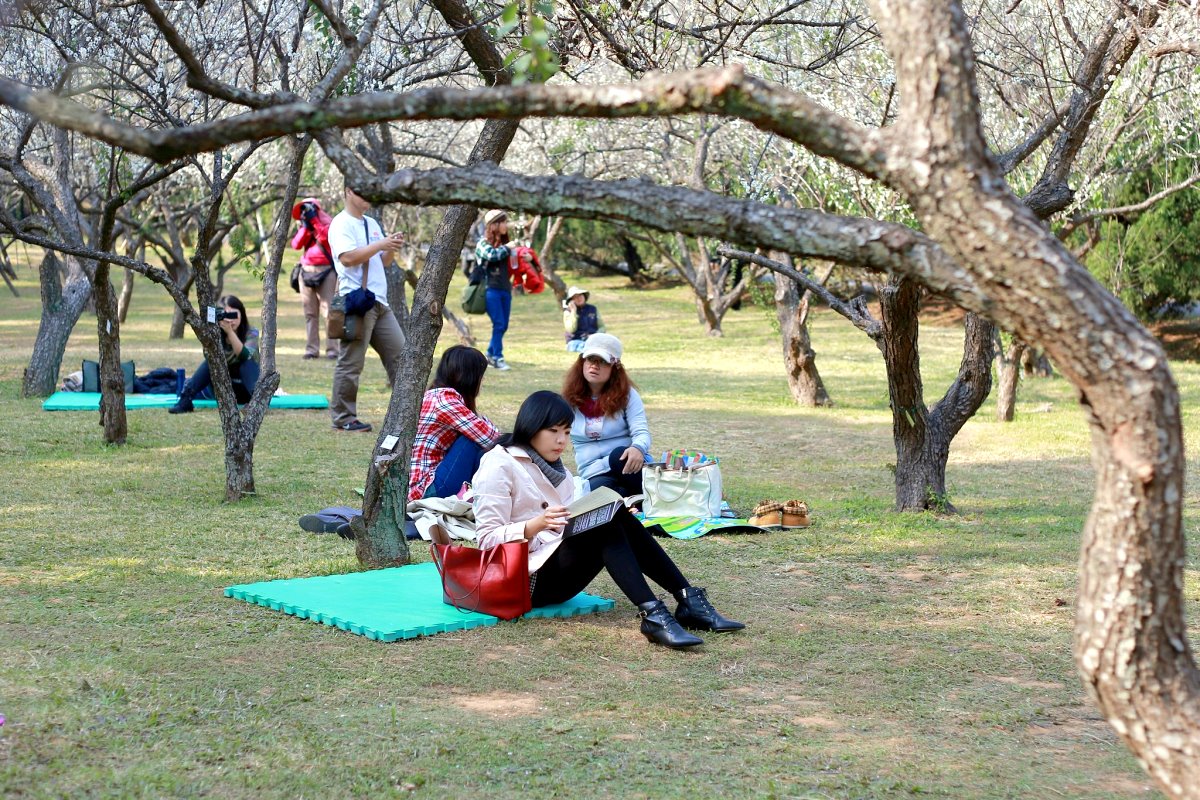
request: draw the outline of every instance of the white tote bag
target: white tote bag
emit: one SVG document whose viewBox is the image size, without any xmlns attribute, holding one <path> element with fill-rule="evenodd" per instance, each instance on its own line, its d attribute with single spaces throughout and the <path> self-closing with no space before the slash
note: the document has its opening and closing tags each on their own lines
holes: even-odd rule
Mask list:
<svg viewBox="0 0 1200 800">
<path fill-rule="evenodd" d="M 721 474 L 718 461 L 714 460 L 695 466 L 682 469 L 670 469 L 658 464 L 644 466 L 642 475 L 644 496 L 643 511 L 646 517 L 686 516 L 715 518 L 720 516 L 723 495 Z"/>
</svg>

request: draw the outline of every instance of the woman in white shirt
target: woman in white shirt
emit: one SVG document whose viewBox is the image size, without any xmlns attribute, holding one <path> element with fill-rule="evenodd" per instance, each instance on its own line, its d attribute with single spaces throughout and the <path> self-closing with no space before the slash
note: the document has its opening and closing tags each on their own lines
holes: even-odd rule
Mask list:
<svg viewBox="0 0 1200 800">
<path fill-rule="evenodd" d="M 564 539 L 563 534 L 573 493 L 573 480 L 560 459 L 569 442 L 573 410 L 561 396 L 548 390 L 529 395 L 519 410 L 512 433 L 500 438 L 500 444 L 484 456 L 474 477 L 476 530 L 480 547 L 486 549 L 508 541 L 528 540 L 532 604 L 537 607 L 564 602 L 579 593 L 605 568 L 623 593 L 640 609 L 641 631 L 651 642 L 682 649 L 700 644 L 704 641 L 683 628 L 727 633 L 745 626 L 722 616 L 709 602 L 704 589 L 692 586 L 667 554 L 635 517 L 622 506 L 610 522 Z M 680 601 L 674 616 L 648 586 L 647 576 Z"/>
</svg>

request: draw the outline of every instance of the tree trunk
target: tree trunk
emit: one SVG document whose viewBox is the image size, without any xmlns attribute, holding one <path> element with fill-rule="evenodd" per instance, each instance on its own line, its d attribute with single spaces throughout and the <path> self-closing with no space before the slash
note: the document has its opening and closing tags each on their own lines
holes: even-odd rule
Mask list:
<svg viewBox="0 0 1200 800">
<path fill-rule="evenodd" d="M 237 430 L 228 433 L 224 436 L 225 444 L 224 462 L 226 473 L 225 502 L 235 502 L 256 493 L 253 465 L 253 452 L 256 437 L 238 426 Z"/>
<path fill-rule="evenodd" d="M 776 275 L 775 282 L 776 313 L 780 326 L 785 369 L 791 395 L 798 405 L 805 407 L 826 407 L 834 405 L 827 393 L 815 363 L 816 355 L 811 346 L 809 332 L 805 323 L 810 295 L 806 291 L 802 297 L 796 282 L 781 275 Z"/>
<path fill-rule="evenodd" d="M 12 282 L 18 277 L 10 259 L 6 243 L 0 241 L 0 275 L 15 298 L 21 296 L 17 290 Z"/>
<path fill-rule="evenodd" d="M 696 304 L 698 319 L 704 326 L 706 335 L 710 337 L 723 337 L 723 332 L 721 328 L 721 318 L 717 313 L 713 305 L 706 296 L 702 296 L 698 294 L 696 298 Z"/>
<path fill-rule="evenodd" d="M 1025 376 L 1034 377 L 1048 378 L 1053 376 L 1054 372 L 1049 360 L 1043 350 L 1034 348 L 1027 348 L 1022 357 L 1022 365 Z"/>
<path fill-rule="evenodd" d="M 104 439 L 107 444 L 124 445 L 128 431 L 125 401 L 125 385 L 123 372 L 121 368 L 120 333 L 117 297 L 109 279 L 110 270 L 108 263 L 97 263 L 94 269 L 93 286 L 96 307 L 99 350 L 99 366 L 101 390 L 100 423 L 104 430 Z"/>
<path fill-rule="evenodd" d="M 971 312 L 966 316 L 963 355 L 958 374 L 946 393 L 931 410 L 925 407 L 918 352 L 919 312 L 922 289 L 913 278 L 892 276 L 880 292 L 882 333 L 877 342 L 883 352 L 888 378 L 896 456 L 895 473 L 896 509 L 902 511 L 933 510 L 948 513 L 956 513 L 946 491 L 945 472 L 951 443 L 961 428 L 976 412 L 991 391 L 994 325 Z"/>
<path fill-rule="evenodd" d="M 242 410 L 238 408 L 228 370 L 212 370 L 225 442 L 226 487 L 225 500 L 232 503 L 256 492 L 253 465 L 254 446 L 272 397 L 280 382 L 275 359 L 275 347 L 277 336 L 278 280 L 285 251 L 289 242 L 290 212 L 298 192 L 304 158 L 312 142 L 310 137 L 289 140 L 290 151 L 286 185 L 278 204 L 263 276 L 263 299 L 259 345 L 260 378 L 249 401 Z M 207 280 L 207 270 L 202 271 L 197 267 L 192 273 L 199 275 L 198 295 L 203 294 L 203 285 Z M 219 348 L 219 334 L 205 329 L 203 340 L 213 338 Z M 208 237 L 209 228 L 207 224 L 201 228 L 202 241 L 214 241 Z M 213 213 L 209 217 L 209 224 L 216 216 L 220 201 L 214 201 Z M 208 341 L 202 341 L 207 355 L 211 346 Z"/>
<path fill-rule="evenodd" d="M 451 323 L 457 331 L 460 344 L 473 347 L 477 344 L 469 323 L 463 318 L 457 316 L 451 311 L 448 303 L 442 310 L 442 316 L 444 320 Z M 410 268 L 403 270 L 403 279 L 414 289 L 418 286 L 419 278 L 415 271 Z M 404 323 L 407 326 L 410 315 L 407 305 L 403 309 Z M 396 315 L 399 320 L 400 311 Z"/>
<path fill-rule="evenodd" d="M 895 62 L 901 107 L 895 140 L 909 143 L 909 163 L 921 165 L 895 180 L 924 229 L 964 265 L 960 276 L 944 274 L 930 282 L 932 289 L 949 291 L 967 306 L 987 313 L 1024 341 L 1041 347 L 1077 389 L 1091 428 L 1096 484 L 1093 505 L 1083 531 L 1075 628 L 1075 658 L 1086 687 L 1110 724 L 1166 794 L 1175 798 L 1200 798 L 1200 677 L 1188 640 L 1184 615 L 1185 539 L 1182 524 L 1185 468 L 1179 394 L 1162 347 L 1109 292 L 1104 291 L 1028 207 L 1017 199 L 997 173 L 980 130 L 979 103 L 972 72 L 973 53 L 966 20 L 958 4 L 871 3 Z M 1140 19 L 1126 28 L 1133 37 L 1154 19 Z M 1158 3 L 1139 8 L 1141 17 L 1158 14 Z M 1021 287 L 1038 287 L 1034 303 Z M 914 41 L 937 42 L 937 46 L 912 47 Z"/>
<path fill-rule="evenodd" d="M 405 272 L 412 270 L 412 253 L 408 253 L 408 270 L 402 269 L 395 260 L 383 270 L 387 281 L 388 303 L 402 331 L 407 332 L 408 316 L 408 306 L 406 296 L 406 283 Z"/>
<path fill-rule="evenodd" d="M 631 282 L 636 286 L 645 286 L 648 282 L 646 266 L 635 245 L 628 237 L 621 235 L 619 238 L 622 244 L 622 250 L 629 272 Z"/>
<path fill-rule="evenodd" d="M 67 256 L 68 276 L 65 284 L 61 281 L 59 257 L 48 251 L 43 257 L 39 270 L 42 311 L 30 361 L 23 373 L 21 397 L 47 397 L 55 392 L 67 342 L 92 293 L 91 284 L 79 263 L 73 257 Z"/>
<path fill-rule="evenodd" d="M 1001 361 L 1000 378 L 997 397 L 997 420 L 1003 422 L 1012 422 L 1015 415 L 1015 403 L 1021 371 L 1021 360 L 1028 346 L 1014 337 Z"/>
<path fill-rule="evenodd" d="M 168 339 L 173 340 L 182 339 L 186 325 L 182 310 L 176 307 L 173 312 L 171 324 L 169 330 Z"/>
<path fill-rule="evenodd" d="M 924 403 L 918 344 L 918 317 L 922 287 L 907 277 L 894 277 L 880 290 L 882 334 L 877 341 L 885 360 L 893 422 L 893 436 L 896 453 L 895 474 L 896 510 L 950 510 L 945 491 L 945 467 L 950 442 L 938 431 L 930 428 L 928 411 Z"/>
<path fill-rule="evenodd" d="M 173 280 L 182 287 L 185 294 L 190 292 L 195 281 L 194 271 L 178 267 L 170 270 Z M 183 310 L 176 304 L 173 314 L 168 340 L 182 339 L 186 325 Z M 186 281 L 180 281 L 179 275 L 186 275 Z M 197 306 L 201 305 L 198 298 Z M 202 317 L 203 312 L 201 308 Z"/>
<path fill-rule="evenodd" d="M 544 278 L 553 291 L 560 306 L 565 302 L 568 286 L 557 273 L 554 266 L 553 246 L 564 222 L 566 217 L 557 216 L 547 225 L 547 234 L 542 246 L 539 256 L 542 265 Z"/>
<path fill-rule="evenodd" d="M 126 269 L 124 272 L 123 284 L 118 303 L 118 320 L 122 325 L 126 322 L 132 296 L 134 285 L 134 277 L 135 273 L 131 270 Z M 144 260 L 144 252 L 138 257 Z"/>
<path fill-rule="evenodd" d="M 442 313 L 450 283 L 458 266 L 460 252 L 478 212 L 474 206 L 456 205 L 447 211 L 435 235 L 416 289 L 410 314 L 409 339 L 380 433 L 378 444 L 367 475 L 363 517 L 352 524 L 356 537 L 356 552 L 360 562 L 369 568 L 407 564 L 411 555 L 403 531 L 407 499 L 410 457 L 424 388 L 433 365 L 433 355 L 441 328 Z M 470 159 L 471 164 L 501 161 L 519 127 L 516 120 L 493 120 L 485 123 Z M 398 443 L 392 451 L 383 450 L 382 443 L 388 435 L 397 436 Z"/>
</svg>

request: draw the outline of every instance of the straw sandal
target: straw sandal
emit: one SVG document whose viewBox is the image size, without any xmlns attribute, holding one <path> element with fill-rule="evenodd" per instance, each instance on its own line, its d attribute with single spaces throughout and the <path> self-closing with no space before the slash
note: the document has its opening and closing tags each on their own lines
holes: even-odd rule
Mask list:
<svg viewBox="0 0 1200 800">
<path fill-rule="evenodd" d="M 774 501 L 762 500 L 754 509 L 748 521 L 750 525 L 765 528 L 782 528 L 784 523 L 784 513 L 782 504 Z"/>
<path fill-rule="evenodd" d="M 807 504 L 797 500 L 788 500 L 782 507 L 782 525 L 783 529 L 803 528 L 809 526 L 810 522 Z"/>
</svg>

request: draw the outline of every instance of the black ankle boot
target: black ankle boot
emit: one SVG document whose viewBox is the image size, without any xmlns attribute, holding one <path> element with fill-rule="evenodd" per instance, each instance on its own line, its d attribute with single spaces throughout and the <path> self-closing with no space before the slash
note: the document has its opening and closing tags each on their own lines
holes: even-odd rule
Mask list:
<svg viewBox="0 0 1200 800">
<path fill-rule="evenodd" d="M 176 404 L 168 409 L 168 414 L 192 413 L 194 410 L 193 400 L 195 391 L 190 380 L 185 385 Z"/>
<path fill-rule="evenodd" d="M 726 618 L 717 611 L 708 600 L 705 589 L 696 587 L 687 587 L 674 595 L 679 602 L 675 615 L 676 620 L 685 628 L 717 632 L 729 632 L 743 629 L 746 625 Z"/>
<path fill-rule="evenodd" d="M 675 649 L 691 647 L 703 644 L 703 640 L 696 636 L 685 631 L 670 613 L 667 607 L 662 601 L 656 599 L 638 605 L 641 619 L 641 631 L 649 641 Z"/>
</svg>

